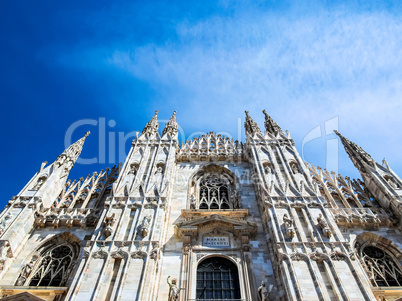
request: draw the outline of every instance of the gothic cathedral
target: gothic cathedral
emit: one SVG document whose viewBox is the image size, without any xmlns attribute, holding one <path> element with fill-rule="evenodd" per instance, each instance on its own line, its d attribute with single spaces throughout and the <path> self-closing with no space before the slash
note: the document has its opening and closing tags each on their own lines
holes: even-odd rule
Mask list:
<svg viewBox="0 0 402 301">
<path fill-rule="evenodd" d="M 70 171 L 81 152 L 88 133 L 68 148 L 50 165 L 44 162 L 39 170 L 19 193 L 10 200 L 0 215 L 0 300 L 142 300 L 146 301 L 231 300 L 245 301 L 290 300 L 402 300 L 402 237 L 401 233 L 402 209 L 402 180 L 385 161 L 380 164 L 361 148 L 336 131 L 346 151 L 361 175 L 362 180 L 354 180 L 303 162 L 288 131 L 284 133 L 278 125 L 265 111 L 265 135 L 246 110 L 245 144 L 212 132 L 179 144 L 175 111 L 160 136 L 157 112 L 133 141 L 130 151 L 124 163 L 77 180 L 67 180 Z"/>
</svg>

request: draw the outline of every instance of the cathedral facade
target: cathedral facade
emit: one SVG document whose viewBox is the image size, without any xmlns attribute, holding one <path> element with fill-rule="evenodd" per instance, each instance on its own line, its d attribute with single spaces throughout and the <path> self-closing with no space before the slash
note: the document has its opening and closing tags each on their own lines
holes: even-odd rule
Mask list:
<svg viewBox="0 0 402 301">
<path fill-rule="evenodd" d="M 51 164 L 43 163 L 38 171 L 20 192 L 10 200 L 0 215 L 0 300 L 160 300 L 173 301 L 202 300 L 241 300 L 245 301 L 290 300 L 402 300 L 402 243 L 401 228 L 402 206 L 402 180 L 385 161 L 380 165 L 359 146 L 336 132 L 350 158 L 361 174 L 362 180 L 354 180 L 303 162 L 288 131 L 284 133 L 275 121 L 265 112 L 265 134 L 246 111 L 246 141 L 242 143 L 212 132 L 179 144 L 176 111 L 159 134 L 158 111 L 133 141 L 130 151 L 124 163 L 75 181 L 68 180 L 69 173 L 81 152 L 88 133 L 68 148 Z"/>
</svg>

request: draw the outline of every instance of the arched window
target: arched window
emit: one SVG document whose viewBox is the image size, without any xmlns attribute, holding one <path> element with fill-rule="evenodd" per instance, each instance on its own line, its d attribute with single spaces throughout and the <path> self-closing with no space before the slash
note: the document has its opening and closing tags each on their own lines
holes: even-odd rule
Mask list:
<svg viewBox="0 0 402 301">
<path fill-rule="evenodd" d="M 71 247 L 66 244 L 57 246 L 47 251 L 42 258 L 40 263 L 33 274 L 29 286 L 59 286 L 65 283 L 68 278 L 69 271 L 73 258 L 73 251 Z"/>
<path fill-rule="evenodd" d="M 22 267 L 20 275 L 16 283 L 17 286 L 54 286 L 52 287 L 62 286 L 66 284 L 73 269 L 74 264 L 77 259 L 80 247 L 78 238 L 69 233 L 62 233 L 44 244 L 36 251 L 29 262 Z"/>
<path fill-rule="evenodd" d="M 228 196 L 229 189 L 228 185 L 223 178 L 216 175 L 210 175 L 200 181 L 199 200 L 199 209 L 230 209 L 229 194 Z"/>
<path fill-rule="evenodd" d="M 213 257 L 206 259 L 199 264 L 197 271 L 197 279 L 196 300 L 205 300 L 228 299 L 228 300 L 241 298 L 238 273 L 236 265 L 229 260 L 219 257 Z"/>
<path fill-rule="evenodd" d="M 361 248 L 360 253 L 360 257 L 367 273 L 373 285 L 379 287 L 402 286 L 402 270 L 400 265 L 385 251 L 377 247 L 372 245 L 368 245 Z"/>
<path fill-rule="evenodd" d="M 227 168 L 213 164 L 202 167 L 192 178 L 189 187 L 188 204 L 190 209 L 207 209 L 211 210 L 230 209 L 241 209 L 241 199 L 237 185 L 237 179 L 234 173 Z"/>
</svg>

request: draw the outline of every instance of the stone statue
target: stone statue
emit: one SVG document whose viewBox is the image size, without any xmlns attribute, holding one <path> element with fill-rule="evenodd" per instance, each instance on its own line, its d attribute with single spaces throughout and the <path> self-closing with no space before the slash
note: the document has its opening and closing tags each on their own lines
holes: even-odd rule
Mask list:
<svg viewBox="0 0 402 301">
<path fill-rule="evenodd" d="M 389 185 L 393 188 L 398 188 L 398 185 L 394 182 L 392 178 L 388 178 L 387 181 Z"/>
<path fill-rule="evenodd" d="M 145 216 L 140 227 L 140 234 L 143 238 L 144 237 L 148 234 L 149 230 L 149 223 L 151 218 L 149 217 L 151 216 Z"/>
<path fill-rule="evenodd" d="M 263 282 L 262 280 L 261 285 L 258 289 L 258 300 L 261 301 L 268 301 L 269 292 L 268 289 L 267 290 L 264 280 Z"/>
<path fill-rule="evenodd" d="M 154 185 L 157 187 L 158 191 L 161 187 L 163 175 L 163 168 L 160 166 L 158 166 L 155 172 L 154 177 L 154 183 L 153 181 Z"/>
<path fill-rule="evenodd" d="M 179 300 L 179 296 L 180 290 L 177 286 L 177 282 L 176 278 L 173 278 L 170 284 L 169 280 L 170 276 L 169 275 L 167 279 L 167 283 L 169 286 L 169 294 L 168 301 L 175 301 Z"/>
<path fill-rule="evenodd" d="M 129 175 L 130 174 L 136 175 L 137 171 L 137 167 L 136 164 L 131 164 L 130 167 Z"/>
<path fill-rule="evenodd" d="M 33 262 L 32 260 L 27 264 L 26 264 L 21 273 L 21 276 L 25 277 L 29 276 L 30 272 L 31 273 L 33 266 Z"/>
<path fill-rule="evenodd" d="M 317 217 L 317 221 L 321 228 L 323 229 L 327 227 L 328 227 L 328 225 L 324 218 L 323 217 L 321 213 L 320 212 L 318 219 Z"/>
<path fill-rule="evenodd" d="M 327 221 L 326 223 L 325 217 L 324 219 L 321 213 L 320 213 L 318 218 L 317 219 L 318 224 L 322 231 L 323 235 L 329 239 L 331 237 L 332 233 L 328 226 Z"/>
<path fill-rule="evenodd" d="M 299 173 L 299 170 L 297 164 L 292 164 L 291 168 L 292 168 L 293 173 L 295 174 Z"/>
<path fill-rule="evenodd" d="M 284 214 L 283 219 L 283 221 L 286 227 L 289 228 L 293 226 L 293 219 L 288 217 L 288 215 L 286 214 Z"/>
<path fill-rule="evenodd" d="M 240 199 L 241 201 L 240 193 L 236 190 L 234 190 L 232 195 L 233 209 L 240 209 Z"/>
<path fill-rule="evenodd" d="M 294 222 L 292 218 L 289 218 L 287 214 L 284 214 L 283 218 L 283 222 L 285 226 L 286 234 L 287 237 L 291 239 L 295 236 L 295 231 L 293 225 Z"/>
<path fill-rule="evenodd" d="M 267 166 L 265 166 L 264 170 L 266 174 L 270 174 L 271 172 L 271 168 L 268 164 Z"/>
<path fill-rule="evenodd" d="M 37 182 L 32 189 L 33 190 L 39 190 L 43 184 L 45 182 L 46 178 L 47 177 L 43 176 L 39 178 Z"/>
<path fill-rule="evenodd" d="M 190 209 L 196 209 L 196 199 L 193 193 L 190 197 Z"/>
</svg>

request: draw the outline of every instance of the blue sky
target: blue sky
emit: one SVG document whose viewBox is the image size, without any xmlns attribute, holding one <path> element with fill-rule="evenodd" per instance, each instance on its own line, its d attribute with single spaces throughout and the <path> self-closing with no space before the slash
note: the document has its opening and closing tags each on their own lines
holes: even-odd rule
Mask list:
<svg viewBox="0 0 402 301">
<path fill-rule="evenodd" d="M 16 1 L 2 0 L 0 4 L 0 29 L 2 40 L 0 60 L 0 94 L 2 106 L 1 190 L 0 201 L 1 207 L 23 187 L 44 161 L 52 162 L 64 150 L 66 132 L 76 122 L 88 120 L 98 125 L 82 125 L 73 132 L 72 140 L 80 138 L 87 130 L 91 131 L 82 154 L 83 158 L 97 158 L 100 163 L 88 165 L 76 164 L 70 178 L 77 178 L 117 163 L 128 150 L 132 132 L 141 130 L 157 108 L 161 120 L 167 120 L 175 109 L 184 139 L 197 132 L 208 131 L 224 132 L 244 142 L 244 130 L 239 134 L 239 123 L 244 123 L 244 109 L 263 127 L 263 108 L 285 129 L 289 130 L 300 153 L 304 139 L 304 160 L 325 167 L 327 158 L 332 168 L 339 160 L 339 170 L 344 176 L 359 177 L 340 144 L 336 145 L 336 136 L 330 132 L 336 127 L 343 134 L 360 145 L 379 162 L 385 157 L 395 171 L 402 175 L 402 161 L 400 157 L 402 125 L 400 118 L 402 111 L 402 7 L 399 1 L 126 1 Z M 105 120 L 106 148 L 99 141 L 99 130 Z M 118 132 L 129 137 L 124 145 L 118 145 Z M 104 161 L 99 155 L 99 148 L 106 153 Z M 116 151 L 109 156 L 108 147 Z M 115 145 L 110 139 L 116 137 Z"/>
</svg>

